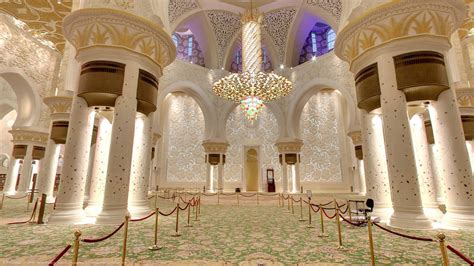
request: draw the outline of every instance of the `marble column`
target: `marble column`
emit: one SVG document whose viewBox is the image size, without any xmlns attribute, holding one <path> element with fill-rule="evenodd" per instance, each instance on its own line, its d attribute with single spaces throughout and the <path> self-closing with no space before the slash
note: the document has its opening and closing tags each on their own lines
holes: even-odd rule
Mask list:
<svg viewBox="0 0 474 266">
<path fill-rule="evenodd" d="M 45 152 L 45 156 L 43 160 L 43 164 L 38 175 L 38 189 L 39 195 L 43 194 L 43 193 L 47 195 L 47 203 L 51 203 L 55 200 L 53 195 L 55 176 L 56 178 L 56 172 L 58 165 L 60 150 L 60 145 L 55 143 L 52 139 L 48 139 L 48 140 Z"/>
<path fill-rule="evenodd" d="M 295 186 L 295 193 L 301 192 L 300 189 L 301 189 L 300 174 L 300 157 L 299 159 L 300 154 L 297 154 L 298 158 L 297 157 L 297 161 L 294 166 L 294 170 Z"/>
<path fill-rule="evenodd" d="M 373 199 L 375 204 L 374 208 L 373 215 L 379 217 L 383 220 L 387 220 L 393 211 L 392 206 L 390 186 L 389 182 L 384 140 L 383 135 L 383 127 L 380 115 L 367 113 L 366 111 L 361 109 L 360 112 L 361 128 L 363 152 L 363 157 L 366 191 L 366 197 Z"/>
<path fill-rule="evenodd" d="M 391 189 L 392 205 L 394 211 L 390 218 L 389 224 L 394 227 L 418 229 L 427 229 L 432 228 L 432 223 L 424 214 L 417 172 L 407 111 L 407 105 L 405 94 L 398 87 L 396 77 L 394 61 L 392 56 L 384 54 L 378 57 L 377 64 L 379 76 L 381 92 L 381 105 L 383 120 L 383 127 L 389 177 Z"/>
<path fill-rule="evenodd" d="M 20 160 L 15 158 L 12 156 L 10 160 L 4 188 L 3 193 L 7 195 L 11 195 L 15 194 L 16 188 L 16 184 L 18 179 L 18 175 L 20 166 Z"/>
<path fill-rule="evenodd" d="M 358 172 L 359 188 L 359 190 L 358 192 L 362 194 L 366 194 L 366 184 L 365 173 L 364 160 L 357 160 L 357 167 L 356 171 Z"/>
<path fill-rule="evenodd" d="M 103 116 L 99 118 L 99 123 L 97 135 L 97 140 L 95 146 L 95 150 L 92 165 L 91 179 L 89 191 L 89 197 L 88 204 L 85 210 L 87 216 L 97 216 L 101 210 L 103 201 L 108 162 L 111 139 L 111 133 L 112 123 L 105 117 Z"/>
<path fill-rule="evenodd" d="M 224 158 L 223 159 L 224 155 L 222 154 L 220 154 L 219 157 L 219 162 L 217 166 L 217 190 L 221 192 L 223 191 L 224 185 L 223 179 L 224 171 L 224 166 L 223 162 Z"/>
<path fill-rule="evenodd" d="M 445 205 L 446 203 L 446 188 L 445 184 L 446 184 L 444 177 L 445 176 L 440 173 L 440 165 L 442 158 L 440 160 L 439 156 L 439 152 L 437 147 L 436 144 L 430 144 L 430 148 L 429 150 L 432 167 L 434 179 L 435 181 L 435 190 L 436 198 L 438 205 Z"/>
<path fill-rule="evenodd" d="M 207 163 L 206 164 L 206 191 L 211 193 L 214 192 L 213 182 L 213 178 L 211 178 L 212 172 L 213 169 L 211 164 Z"/>
<path fill-rule="evenodd" d="M 446 225 L 461 228 L 474 228 L 474 198 L 472 173 L 469 156 L 467 150 L 459 111 L 453 89 L 448 89 L 440 94 L 437 101 L 432 102 L 429 111 L 434 134 L 435 144 L 438 150 L 439 161 L 439 172 L 444 176 L 446 188 L 447 196 L 446 208 L 447 212 L 444 217 L 443 221 Z"/>
<path fill-rule="evenodd" d="M 84 221 L 85 215 L 83 207 L 85 184 L 88 171 L 89 160 L 94 117 L 95 113 L 89 108 L 86 101 L 82 98 L 75 95 L 73 99 L 66 144 L 64 154 L 62 170 L 58 193 L 56 201 L 56 208 L 53 212 L 48 221 L 50 223 L 79 223 Z"/>
<path fill-rule="evenodd" d="M 139 66 L 135 63 L 128 63 L 125 68 L 123 90 L 122 95 L 117 98 L 115 102 L 110 151 L 108 162 L 106 181 L 102 211 L 98 215 L 96 219 L 96 224 L 117 224 L 121 223 L 126 215 L 129 215 L 128 208 L 128 198 L 130 179 L 133 145 L 133 141 L 131 141 L 134 137 L 137 102 L 136 96 L 139 73 Z"/>
<path fill-rule="evenodd" d="M 422 199 L 423 208 L 425 213 L 430 219 L 438 221 L 442 218 L 443 214 L 439 208 L 436 198 L 436 191 L 429 150 L 430 148 L 427 139 L 424 122 L 423 115 L 419 113 L 413 115 L 410 121 L 410 125 L 414 150 L 414 153 L 416 161 L 418 177 Z"/>
<path fill-rule="evenodd" d="M 28 192 L 29 186 L 31 181 L 32 171 L 32 165 L 33 161 L 32 159 L 33 145 L 29 144 L 27 147 L 26 154 L 23 160 L 23 162 L 21 172 L 20 179 L 17 191 L 17 194 L 24 194 Z"/>
<path fill-rule="evenodd" d="M 285 154 L 282 154 L 282 164 L 281 168 L 282 170 L 282 191 L 283 193 L 287 193 L 289 192 L 288 185 L 288 166 L 286 162 Z"/>
<path fill-rule="evenodd" d="M 148 183 L 150 171 L 151 159 L 151 129 L 152 131 L 151 122 L 151 115 L 147 116 L 141 113 L 137 113 L 135 123 L 135 130 L 133 143 L 132 164 L 128 204 L 128 209 L 132 217 L 142 217 L 149 213 L 150 209 L 148 205 Z"/>
</svg>

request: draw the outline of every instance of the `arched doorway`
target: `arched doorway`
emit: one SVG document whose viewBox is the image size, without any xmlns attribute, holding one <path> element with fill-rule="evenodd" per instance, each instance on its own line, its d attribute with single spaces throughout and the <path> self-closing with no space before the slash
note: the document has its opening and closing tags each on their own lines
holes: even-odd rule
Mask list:
<svg viewBox="0 0 474 266">
<path fill-rule="evenodd" d="M 245 164 L 246 186 L 246 191 L 258 191 L 259 166 L 258 153 L 256 148 L 247 147 L 246 149 L 245 158 Z"/>
</svg>

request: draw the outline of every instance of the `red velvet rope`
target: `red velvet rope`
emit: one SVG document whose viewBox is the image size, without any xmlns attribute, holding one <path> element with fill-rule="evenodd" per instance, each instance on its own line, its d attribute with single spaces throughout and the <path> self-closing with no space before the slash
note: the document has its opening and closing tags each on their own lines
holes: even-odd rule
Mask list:
<svg viewBox="0 0 474 266">
<path fill-rule="evenodd" d="M 115 234 L 123 227 L 124 223 L 123 221 L 113 232 L 108 235 L 105 236 L 101 238 L 95 239 L 83 239 L 80 241 L 87 243 L 94 243 L 103 241 L 111 237 Z"/>
<path fill-rule="evenodd" d="M 292 201 L 296 203 L 298 203 L 303 200 L 301 198 L 298 200 L 294 200 L 296 199 L 292 198 Z"/>
<path fill-rule="evenodd" d="M 329 219 L 332 219 L 336 217 L 336 213 L 332 216 L 330 216 L 326 213 L 325 208 L 322 208 L 322 211 L 325 216 Z"/>
<path fill-rule="evenodd" d="M 343 214 L 347 213 L 347 212 L 349 209 L 349 205 L 345 204 L 341 205 L 338 205 L 339 211 L 342 215 Z M 343 207 L 346 206 L 346 208 L 343 212 L 340 208 Z"/>
<path fill-rule="evenodd" d="M 387 228 L 382 227 L 382 226 L 377 223 L 374 222 L 372 223 L 381 229 L 387 232 L 403 237 L 415 240 L 425 241 L 429 242 L 433 242 L 434 240 L 430 238 L 428 238 L 412 236 L 400 233 L 393 231 Z"/>
<path fill-rule="evenodd" d="M 14 199 L 14 200 L 18 199 L 22 199 L 29 196 L 29 194 L 19 197 L 18 197 L 4 196 L 9 199 Z"/>
<path fill-rule="evenodd" d="M 183 208 L 179 207 L 179 209 L 183 211 L 187 209 L 191 203 L 191 200 L 189 203 L 188 201 L 186 207 Z"/>
<path fill-rule="evenodd" d="M 323 207 L 328 205 L 334 202 L 332 201 L 329 202 L 324 204 L 318 204 Z"/>
<path fill-rule="evenodd" d="M 221 195 L 235 195 L 238 193 L 233 192 L 235 193 L 221 193 Z"/>
<path fill-rule="evenodd" d="M 255 193 L 247 195 L 243 194 L 239 194 L 243 197 L 252 197 L 258 195 Z"/>
<path fill-rule="evenodd" d="M 447 245 L 447 248 L 470 265 L 474 265 L 474 261 L 471 260 L 466 256 L 459 251 L 455 249 L 455 248 L 450 245 Z"/>
<path fill-rule="evenodd" d="M 165 216 L 169 216 L 173 214 L 177 209 L 177 207 L 175 207 L 171 212 L 167 214 L 160 211 L 159 212 L 160 215 Z"/>
<path fill-rule="evenodd" d="M 282 195 L 283 199 L 286 200 L 290 198 L 289 196 L 284 197 L 286 196 L 284 195 Z"/>
<path fill-rule="evenodd" d="M 276 196 L 279 194 L 275 193 L 273 194 L 259 194 L 262 196 Z"/>
<path fill-rule="evenodd" d="M 11 222 L 6 224 L 24 224 L 29 222 L 32 221 L 36 212 L 38 202 L 38 198 L 37 198 L 34 205 L 31 216 L 30 217 L 27 221 L 15 222 Z"/>
<path fill-rule="evenodd" d="M 63 257 L 68 250 L 73 246 L 69 244 L 48 264 L 48 266 L 52 266 Z"/>
<path fill-rule="evenodd" d="M 354 226 L 360 227 L 364 225 L 366 223 L 364 222 L 354 223 L 348 220 L 343 216 L 341 215 L 340 217 L 346 222 Z"/>
<path fill-rule="evenodd" d="M 312 210 L 316 213 L 319 212 L 320 209 L 318 205 L 310 204 L 312 205 L 310 205 Z M 314 207 L 317 207 L 317 210 L 314 209 Z"/>
<path fill-rule="evenodd" d="M 152 212 L 146 216 L 141 218 L 134 219 L 130 219 L 131 222 L 136 222 L 145 220 L 152 216 L 157 212 L 155 211 Z"/>
<path fill-rule="evenodd" d="M 158 195 L 153 195 L 149 197 L 148 198 L 148 199 L 152 199 L 153 198 Z"/>
<path fill-rule="evenodd" d="M 305 200 L 302 201 L 306 204 L 309 204 L 309 202 Z"/>
<path fill-rule="evenodd" d="M 207 196 L 215 196 L 219 193 L 211 193 L 205 194 L 207 193 L 202 193 L 202 195 Z"/>
<path fill-rule="evenodd" d="M 174 199 L 174 196 L 170 197 L 166 198 L 168 197 L 158 196 L 159 198 L 168 200 L 169 199 Z"/>
</svg>

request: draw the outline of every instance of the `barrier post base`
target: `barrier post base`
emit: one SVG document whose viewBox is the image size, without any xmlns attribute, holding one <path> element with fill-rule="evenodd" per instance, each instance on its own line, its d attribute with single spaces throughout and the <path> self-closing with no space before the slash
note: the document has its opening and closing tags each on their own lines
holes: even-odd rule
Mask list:
<svg viewBox="0 0 474 266">
<path fill-rule="evenodd" d="M 307 225 L 307 228 L 315 228 L 315 226 L 313 225 Z"/>
<path fill-rule="evenodd" d="M 317 236 L 320 237 L 329 237 L 329 235 L 325 233 L 321 233 Z"/>
<path fill-rule="evenodd" d="M 298 221 L 302 222 L 307 220 L 303 218 L 300 218 Z"/>
<path fill-rule="evenodd" d="M 179 237 L 182 235 L 180 233 L 176 233 L 170 236 L 174 237 Z"/>
<path fill-rule="evenodd" d="M 148 250 L 155 251 L 163 249 L 162 248 L 162 247 L 157 245 L 153 245 L 149 247 L 148 246 Z"/>
<path fill-rule="evenodd" d="M 183 227 L 193 227 L 193 225 L 189 224 L 187 224 Z"/>
</svg>

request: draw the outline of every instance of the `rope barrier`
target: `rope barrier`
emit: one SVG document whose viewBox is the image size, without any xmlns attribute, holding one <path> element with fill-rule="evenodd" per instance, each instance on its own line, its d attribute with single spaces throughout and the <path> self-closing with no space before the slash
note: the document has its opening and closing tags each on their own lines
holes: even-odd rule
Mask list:
<svg viewBox="0 0 474 266">
<path fill-rule="evenodd" d="M 243 197 L 252 197 L 257 195 L 258 194 L 254 193 L 249 195 L 241 194 L 239 194 Z"/>
<path fill-rule="evenodd" d="M 236 192 L 232 193 L 222 193 L 224 192 L 220 193 L 220 195 L 224 195 L 227 196 L 228 195 L 229 196 L 238 194 Z"/>
<path fill-rule="evenodd" d="M 11 222 L 6 224 L 12 225 L 13 224 L 24 224 L 29 222 L 33 220 L 36 213 L 37 206 L 38 202 L 38 198 L 37 198 L 34 205 L 31 216 L 30 217 L 27 221 L 15 222 Z"/>
<path fill-rule="evenodd" d="M 328 202 L 324 204 L 317 204 L 323 207 L 328 205 L 332 203 L 333 203 L 333 201 L 329 201 L 331 202 Z"/>
<path fill-rule="evenodd" d="M 450 245 L 447 245 L 447 249 L 448 249 L 458 256 L 460 258 L 470 265 L 474 265 L 474 261 L 469 259 L 469 258 L 456 249 Z"/>
<path fill-rule="evenodd" d="M 175 207 L 171 212 L 167 214 L 160 211 L 159 212 L 160 215 L 165 216 L 169 216 L 173 214 L 177 209 L 179 207 Z"/>
<path fill-rule="evenodd" d="M 219 194 L 217 193 L 202 193 L 202 195 L 207 196 L 215 196 Z"/>
<path fill-rule="evenodd" d="M 22 199 L 29 196 L 29 194 L 19 197 L 5 196 L 6 198 L 10 199 L 14 199 L 14 200 L 18 199 Z"/>
<path fill-rule="evenodd" d="M 319 212 L 320 208 L 319 206 L 314 204 L 310 204 L 311 208 L 315 213 Z M 314 209 L 315 205 L 317 208 L 317 210 Z"/>
<path fill-rule="evenodd" d="M 183 208 L 179 207 L 179 209 L 183 211 L 187 209 L 190 205 L 192 203 L 188 202 L 187 201 L 187 205 Z"/>
<path fill-rule="evenodd" d="M 147 219 L 155 214 L 155 211 L 152 212 L 146 216 L 141 218 L 133 219 L 129 220 L 132 222 L 135 222 L 142 221 Z"/>
<path fill-rule="evenodd" d="M 340 214 L 344 214 L 347 213 L 348 209 L 349 211 L 349 206 L 348 204 L 344 204 L 342 205 L 338 205 L 339 210 Z M 346 206 L 346 209 L 343 211 L 342 212 L 341 207 L 343 207 Z"/>
<path fill-rule="evenodd" d="M 63 257 L 72 246 L 72 245 L 69 244 L 48 264 L 48 266 L 52 266 Z"/>
<path fill-rule="evenodd" d="M 340 217 L 346 222 L 350 224 L 351 225 L 355 226 L 360 227 L 364 225 L 365 225 L 366 222 L 354 223 L 349 220 L 348 220 L 343 216 L 341 215 Z"/>
<path fill-rule="evenodd" d="M 326 212 L 325 210 L 327 209 L 323 208 L 322 207 L 322 211 L 325 216 L 329 219 L 331 220 L 336 217 L 337 214 L 335 212 L 333 216 L 329 216 Z"/>
<path fill-rule="evenodd" d="M 83 239 L 80 241 L 87 243 L 94 243 L 103 241 L 111 237 L 115 234 L 124 226 L 124 222 L 122 222 L 113 232 L 108 235 L 105 236 L 100 238 L 94 239 Z"/>
<path fill-rule="evenodd" d="M 303 200 L 300 198 L 299 200 L 295 200 L 292 196 L 292 201 L 296 203 L 298 203 Z"/>
<path fill-rule="evenodd" d="M 412 236 L 401 233 L 396 232 L 382 226 L 378 224 L 380 223 L 373 222 L 374 225 L 387 232 L 403 237 L 415 240 L 417 240 L 429 242 L 434 242 L 434 239 L 430 238 L 420 237 Z"/>
</svg>

